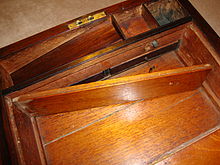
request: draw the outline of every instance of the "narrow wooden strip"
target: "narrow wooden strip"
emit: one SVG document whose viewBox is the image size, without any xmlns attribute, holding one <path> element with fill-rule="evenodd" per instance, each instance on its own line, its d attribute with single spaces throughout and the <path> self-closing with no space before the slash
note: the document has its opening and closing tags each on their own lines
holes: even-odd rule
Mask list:
<svg viewBox="0 0 220 165">
<path fill-rule="evenodd" d="M 148 99 L 162 96 L 180 92 L 192 90 L 198 88 L 205 79 L 208 73 L 211 69 L 211 65 L 207 64 L 205 65 L 201 65 L 176 69 L 133 76 L 97 82 L 86 84 L 78 85 L 71 87 L 43 92 L 25 95 L 18 97 L 13 100 L 15 102 L 25 109 L 29 113 L 39 116 L 71 111 L 79 110 L 115 104 L 125 103 L 130 101 L 134 101 L 140 99 Z"/>
<path fill-rule="evenodd" d="M 111 23 L 109 19 L 105 21 L 94 27 L 90 29 L 84 33 L 74 38 L 60 46 L 59 46 L 51 51 L 40 57 L 23 67 L 11 74 L 14 84 L 18 84 L 23 82 L 27 80 L 42 74 L 57 68 L 58 67 L 80 58 L 84 56 L 104 48 L 111 45 L 112 44 L 121 39 L 120 37 L 115 30 Z"/>
<path fill-rule="evenodd" d="M 193 28 L 189 27 L 183 36 L 183 39 L 181 44 L 178 50 L 178 55 L 187 66 L 197 65 L 204 64 L 208 63 L 212 65 L 213 68 L 206 80 L 207 83 L 215 94 L 218 99 L 220 99 L 220 90 L 219 86 L 220 78 L 220 61 L 218 56 L 220 55 L 218 52 L 210 51 L 210 49 L 208 49 L 209 45 L 205 42 L 206 39 L 200 35 Z M 191 39 L 194 38 L 193 40 Z"/>
<path fill-rule="evenodd" d="M 10 75 L 7 71 L 8 70 L 4 70 L 6 69 L 0 65 L 0 84 L 1 82 L 0 86 L 0 90 L 6 89 L 7 88 L 13 85 L 13 82 Z"/>
<path fill-rule="evenodd" d="M 18 131 L 19 141 L 17 141 L 21 146 L 21 148 L 24 159 L 25 164 L 36 164 L 43 165 L 47 164 L 45 162 L 44 153 L 42 153 L 42 147 L 40 143 L 39 137 L 36 132 L 36 128 L 35 119 L 32 117 L 28 116 L 24 113 L 18 110 L 18 107 L 15 107 L 13 110 L 14 117 L 16 125 Z"/>
</svg>

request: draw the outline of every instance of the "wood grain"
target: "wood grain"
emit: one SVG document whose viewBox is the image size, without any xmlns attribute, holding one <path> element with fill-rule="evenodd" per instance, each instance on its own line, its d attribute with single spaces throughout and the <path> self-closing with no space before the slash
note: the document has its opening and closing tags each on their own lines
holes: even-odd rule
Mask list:
<svg viewBox="0 0 220 165">
<path fill-rule="evenodd" d="M 152 21 L 152 17 L 150 20 L 146 20 L 144 19 L 151 16 L 143 16 L 146 14 L 150 14 L 143 11 L 146 9 L 142 6 L 138 6 L 129 10 L 119 13 L 113 15 L 114 17 L 115 23 L 117 26 L 117 27 L 121 33 L 124 38 L 125 39 L 129 39 L 127 38 L 133 37 L 137 35 L 150 30 L 157 27 L 159 26 L 154 22 L 156 21 Z"/>
<path fill-rule="evenodd" d="M 211 66 L 207 64 L 207 65 L 194 66 L 158 72 L 151 73 L 140 75 L 108 80 L 86 84 L 78 85 L 71 87 L 32 94 L 26 95 L 21 96 L 14 99 L 15 103 L 23 107 L 29 113 L 38 116 L 42 115 L 46 115 L 83 109 L 99 107 L 108 105 L 125 103 L 127 102 L 145 98 L 148 99 L 162 96 L 180 92 L 192 90 L 198 88 L 205 79 L 207 75 L 211 68 Z"/>
<path fill-rule="evenodd" d="M 34 165 L 38 164 L 45 165 L 45 160 L 44 155 L 42 152 L 41 142 L 40 141 L 35 122 L 35 119 L 30 117 L 26 114 L 20 111 L 19 108 L 15 107 L 13 110 L 14 118 L 16 125 L 18 133 L 18 139 L 17 144 L 18 142 L 21 146 L 21 152 L 18 154 L 22 154 L 24 161 L 22 164 L 27 164 Z"/>
<path fill-rule="evenodd" d="M 210 164 L 215 165 L 219 164 L 220 152 L 220 130 L 217 131 L 204 138 L 182 150 L 174 154 L 162 161 L 156 164 L 159 165 L 163 165 L 167 164 L 172 165 L 180 165 L 184 164 L 191 165 L 197 165 L 195 164 L 205 165 Z"/>
<path fill-rule="evenodd" d="M 121 110 L 119 109 L 124 109 L 132 103 L 128 103 L 124 105 L 113 105 L 105 107 L 89 109 L 88 110 L 76 111 L 63 114 L 60 114 L 45 116 L 38 117 L 36 118 L 41 136 L 43 144 L 44 144 L 54 139 L 64 135 L 72 131 L 76 131 L 82 127 L 94 122 L 99 119 L 101 118 L 109 115 L 116 111 Z M 151 67 L 156 65 L 156 68 L 152 72 L 183 67 L 182 63 L 180 62 L 178 58 L 175 54 L 175 52 L 170 52 L 156 59 L 129 70 L 116 76 L 111 77 L 113 78 L 142 74 L 147 73 Z M 172 103 L 176 101 L 176 98 L 180 100 L 188 96 L 188 93 L 185 94 L 169 96 L 165 97 L 167 98 L 171 98 L 165 101 L 167 106 Z M 161 103 L 158 98 L 157 103 Z M 190 94 L 193 92 L 189 92 Z M 62 125 L 62 127 L 59 126 Z"/>
<path fill-rule="evenodd" d="M 13 82 L 10 75 L 6 69 L 1 65 L 0 66 L 0 82 L 1 80 L 0 84 L 1 82 L 0 90 L 6 89 L 7 88 L 13 85 Z"/>
<path fill-rule="evenodd" d="M 207 83 L 219 99 L 220 99 L 220 89 L 219 85 L 220 79 L 220 64 L 219 53 L 213 52 L 210 51 L 210 47 L 209 49 L 207 44 L 203 41 L 207 39 L 205 39 L 200 35 L 190 28 L 188 28 L 188 29 L 185 34 L 184 34 L 182 43 L 177 53 L 184 62 L 185 64 L 189 66 L 207 63 L 212 64 L 213 68 L 206 80 Z M 193 40 L 191 39 L 194 38 Z"/>
<path fill-rule="evenodd" d="M 0 62 L 4 67 L 10 74 L 23 67 L 29 63 L 40 57 L 56 48 L 81 34 L 90 28 L 88 27 L 86 27 L 84 28 L 67 32 L 63 34 L 58 35 L 60 36 L 50 38 L 44 41 L 39 44 L 34 45 L 22 50 L 18 52 L 13 54 L 13 56 L 8 56 L 8 57 L 1 60 Z"/>
<path fill-rule="evenodd" d="M 199 93 L 195 93 L 190 96 L 180 100 L 178 97 L 171 97 L 171 100 L 163 100 L 163 98 L 150 101 L 143 101 L 113 115 L 78 131 L 59 138 L 46 144 L 44 147 L 46 151 L 48 163 L 53 164 L 130 164 L 128 163 L 137 164 L 149 164 L 168 151 L 209 129 L 215 126 L 219 123 L 219 116 L 212 104 L 212 103 L 205 98 Z"/>
<path fill-rule="evenodd" d="M 53 27 L 49 29 L 27 38 L 12 44 L 0 49 L 0 54 L 1 54 L 0 58 L 4 58 L 8 56 L 12 56 L 16 53 L 29 47 L 34 45 L 39 44 L 44 41 L 52 37 L 55 37 L 65 32 L 69 31 L 68 26 L 68 24 L 72 23 L 81 18 L 81 17 L 71 20 L 57 26 Z M 110 15 L 120 11 L 126 10 L 135 6 L 137 6 L 143 3 L 148 2 L 150 1 L 148 0 L 138 0 L 140 1 L 132 0 L 128 0 L 108 7 L 100 10 L 95 11 L 84 16 L 82 17 L 86 17 L 95 13 L 105 11 L 107 15 Z"/>
<path fill-rule="evenodd" d="M 73 68 L 63 72 L 59 73 L 40 82 L 10 94 L 10 97 L 14 97 L 26 93 L 36 91 L 41 91 L 45 90 L 58 88 L 65 87 L 89 77 L 93 75 L 101 72 L 106 69 L 113 67 L 111 66 L 116 66 L 131 59 L 136 58 L 146 53 L 149 53 L 167 45 L 175 41 L 180 39 L 184 31 L 184 28 L 189 25 L 187 24 L 169 30 L 145 39 L 135 43 L 130 44 L 120 49 L 115 50 L 99 57 L 81 64 Z M 158 48 L 153 48 L 150 43 L 154 41 L 156 39 L 159 44 Z M 147 45 L 148 49 L 144 49 Z"/>
<path fill-rule="evenodd" d="M 99 24 L 82 34 L 58 47 L 44 55 L 11 74 L 14 84 L 18 84 L 39 75 L 54 69 L 60 66 L 68 63 L 79 58 L 106 47 L 109 46 L 115 42 L 120 40 L 120 37 L 115 30 L 111 23 L 109 19 Z"/>
<path fill-rule="evenodd" d="M 2 94 L 2 90 L 12 85 L 13 84 L 10 76 L 8 72 L 0 65 L 0 164 L 4 165 L 5 164 L 16 164 L 18 160 L 17 159 L 14 143 L 13 145 L 13 139 L 9 121 L 9 116 L 7 112 L 7 103 L 5 99 Z"/>
</svg>

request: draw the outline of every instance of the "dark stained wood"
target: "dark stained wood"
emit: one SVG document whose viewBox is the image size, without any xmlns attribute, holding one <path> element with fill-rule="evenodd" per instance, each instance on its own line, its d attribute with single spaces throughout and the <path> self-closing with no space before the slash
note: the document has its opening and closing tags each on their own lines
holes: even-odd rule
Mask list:
<svg viewBox="0 0 220 165">
<path fill-rule="evenodd" d="M 174 0 L 159 0 L 156 2 L 154 2 L 150 4 L 147 4 L 145 5 L 146 7 L 153 16 L 160 26 L 165 25 L 167 24 L 175 21 L 185 17 L 187 14 L 181 6 L 182 5 L 179 5 L 178 1 Z"/>
<path fill-rule="evenodd" d="M 101 72 L 107 69 L 121 64 L 129 60 L 139 57 L 157 50 L 166 46 L 180 39 L 184 31 L 184 28 L 189 24 L 186 24 L 166 31 L 161 33 L 145 39 L 135 43 L 130 44 L 125 47 L 113 51 L 87 62 L 77 66 L 73 68 L 57 74 L 42 81 L 34 84 L 30 86 L 10 94 L 10 97 L 15 97 L 22 94 L 34 91 L 41 91 L 45 90 L 58 88 L 65 87 L 80 81 L 91 76 Z M 155 39 L 158 43 L 158 47 L 154 48 L 151 44 Z"/>
<path fill-rule="evenodd" d="M 156 164 L 159 165 L 163 165 L 167 164 L 172 165 L 180 165 L 185 164 L 189 165 L 196 164 L 204 165 L 209 164 L 215 165 L 219 164 L 220 152 L 220 130 L 218 130 L 206 137 L 182 150 L 174 154 L 162 161 Z"/>
<path fill-rule="evenodd" d="M 189 66 L 207 63 L 211 64 L 213 67 L 213 69 L 208 76 L 206 81 L 207 83 L 219 99 L 220 99 L 220 90 L 219 86 L 220 78 L 220 60 L 217 52 L 211 50 L 205 42 L 203 37 L 196 32 L 190 28 L 186 31 L 186 32 L 183 37 L 182 43 L 179 48 L 178 53 L 180 57 L 184 62 L 185 64 Z"/>
<path fill-rule="evenodd" d="M 15 145 L 14 147 L 13 141 L 12 134 L 9 122 L 7 110 L 7 104 L 5 98 L 2 94 L 2 89 L 4 89 L 12 85 L 12 82 L 10 76 L 6 70 L 1 66 L 0 67 L 0 164 L 4 165 L 9 164 L 14 164 L 16 165 L 18 161 L 17 158 L 15 150 Z"/>
<path fill-rule="evenodd" d="M 15 121 L 18 133 L 18 139 L 17 143 L 21 145 L 21 150 L 19 154 L 21 154 L 24 160 L 23 164 L 33 165 L 40 164 L 44 165 L 45 163 L 45 159 L 41 144 L 39 137 L 38 130 L 37 130 L 35 118 L 30 117 L 26 114 L 22 112 L 17 108 L 14 108 L 13 111 Z"/>
<path fill-rule="evenodd" d="M 190 2 L 189 0 L 178 0 L 184 8 L 184 9 L 188 11 L 188 12 L 193 18 L 193 20 L 196 24 L 202 31 L 204 35 L 205 35 L 208 40 L 217 51 L 218 52 L 220 52 L 220 37 L 218 35 L 206 21 L 200 14 L 193 6 Z"/>
<path fill-rule="evenodd" d="M 109 19 L 108 20 L 101 23 L 75 38 L 67 42 L 48 53 L 43 56 L 42 56 L 25 66 L 13 73 L 12 74 L 11 76 L 13 80 L 14 84 L 18 84 L 39 75 L 54 69 L 60 66 L 68 63 L 79 58 L 103 48 L 112 44 L 115 42 L 120 40 L 120 37 L 115 30 L 111 23 Z"/>
<path fill-rule="evenodd" d="M 129 39 L 127 38 L 133 37 L 137 35 L 150 30 L 158 27 L 158 24 L 154 23 L 156 22 L 151 20 L 153 19 L 147 20 L 144 18 L 149 17 L 149 13 L 148 13 L 143 10 L 147 10 L 142 6 L 138 6 L 136 7 L 131 9 L 123 12 L 124 13 L 118 13 L 113 15 L 115 23 L 118 27 L 117 27 L 121 33 L 124 38 L 125 39 Z"/>
<path fill-rule="evenodd" d="M 115 79 L 96 82 L 85 84 L 43 92 L 40 92 L 28 95 L 19 96 L 13 100 L 17 104 L 24 108 L 29 113 L 37 116 L 46 115 L 64 112 L 79 110 L 98 107 L 105 106 L 113 104 L 119 104 L 144 98 L 149 99 L 166 95 L 192 90 L 198 88 L 205 79 L 208 73 L 211 69 L 210 65 L 206 64 L 206 65 L 195 66 L 157 72 Z"/>
<path fill-rule="evenodd" d="M 85 32 L 87 30 L 91 28 L 91 26 L 90 26 L 76 30 L 69 31 L 65 33 L 58 35 L 60 36 L 50 38 L 40 43 L 27 48 L 16 53 L 12 56 L 8 56 L 8 58 L 2 59 L 0 62 L 9 73 L 12 73 L 19 69 L 38 58 L 47 53 L 58 47 L 63 44 Z"/>
<path fill-rule="evenodd" d="M 184 66 L 180 60 L 179 59 L 174 50 L 170 52 L 166 53 L 162 55 L 162 56 L 158 58 L 141 65 L 134 68 L 128 70 L 115 76 L 111 77 L 111 79 L 117 78 L 119 77 L 130 76 L 142 74 L 149 73 L 150 69 L 151 71 L 152 72 L 156 72 L 166 70 L 179 68 L 184 67 Z M 154 69 L 151 70 L 151 68 L 152 68 Z M 167 60 L 168 59 L 170 60 Z"/>
<path fill-rule="evenodd" d="M 6 69 L 5 71 L 5 67 L 4 69 L 0 64 L 0 79 L 1 83 L 0 90 L 6 89 L 7 88 L 13 85 L 13 82 L 10 75 Z"/>
<path fill-rule="evenodd" d="M 212 106 L 210 101 L 205 98 L 199 93 L 191 92 L 191 94 L 182 99 L 179 93 L 174 96 L 175 97 L 170 96 L 136 103 L 127 108 L 120 111 L 87 126 L 75 132 L 69 132 L 69 134 L 60 137 L 44 145 L 47 156 L 48 163 L 53 164 L 130 164 L 148 164 L 156 160 L 163 154 L 170 150 L 195 137 L 215 126 L 219 123 L 219 114 L 216 113 L 216 109 Z"/>
<path fill-rule="evenodd" d="M 79 17 L 54 27 L 44 31 L 32 36 L 17 42 L 0 49 L 0 54 L 1 54 L 0 58 L 5 58 L 5 57 L 13 55 L 18 52 L 27 48 L 36 45 L 34 44 L 39 44 L 44 41 L 52 37 L 55 37 L 65 32 L 67 32 L 69 31 L 68 26 L 68 24 L 72 23 L 81 18 L 81 17 Z M 111 6 L 94 12 L 90 13 L 83 17 L 86 17 L 93 14 L 93 13 L 97 13 L 103 11 L 105 11 L 107 15 L 110 15 L 114 13 L 128 9 L 146 2 L 148 2 L 151 0 L 137 0 L 139 1 L 133 0 L 129 0 Z"/>
</svg>

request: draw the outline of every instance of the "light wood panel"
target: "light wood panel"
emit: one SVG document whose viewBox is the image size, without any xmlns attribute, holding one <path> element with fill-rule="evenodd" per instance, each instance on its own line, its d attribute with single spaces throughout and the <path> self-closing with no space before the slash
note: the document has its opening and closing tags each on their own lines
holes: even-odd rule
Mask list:
<svg viewBox="0 0 220 165">
<path fill-rule="evenodd" d="M 98 120 L 120 110 L 124 109 L 134 103 L 128 103 L 124 105 L 113 105 L 105 107 L 102 107 L 84 110 L 71 112 L 63 114 L 59 114 L 39 117 L 37 117 L 38 125 L 42 140 L 43 144 L 44 144 L 50 141 L 66 134 L 70 132 L 75 131 Z M 174 51 L 165 54 L 157 59 L 153 60 L 134 68 L 120 74 L 111 78 L 127 76 L 147 73 L 151 67 L 156 65 L 156 68 L 152 72 L 183 67 L 182 63 L 179 60 Z M 166 103 L 167 106 L 172 103 L 179 99 L 180 100 L 188 96 L 188 92 L 186 94 L 167 96 L 171 98 L 167 101 L 162 100 Z M 158 104 L 162 102 L 160 99 L 157 99 Z M 170 99 L 171 101 L 168 103 Z M 62 127 L 59 126 L 62 125 Z"/>
<path fill-rule="evenodd" d="M 206 137 L 182 150 L 174 154 L 162 161 L 156 164 L 157 165 L 167 165 L 165 164 L 174 165 L 181 165 L 185 164 L 190 165 L 206 165 L 208 164 L 213 165 L 217 165 L 219 164 L 220 156 L 220 130 L 218 130 Z"/>
<path fill-rule="evenodd" d="M 201 93 L 197 91 L 181 94 L 177 94 L 174 96 L 166 96 L 161 98 L 139 102 L 138 102 L 127 108 L 102 119 L 84 127 L 77 131 L 70 132 L 55 139 L 45 144 L 44 146 L 47 156 L 47 161 L 51 164 L 130 164 L 149 164 L 153 162 L 170 150 L 212 128 L 219 124 L 219 115 L 211 102 Z"/>
<path fill-rule="evenodd" d="M 188 67 L 151 73 L 140 75 L 108 80 L 86 84 L 78 85 L 72 87 L 59 89 L 43 92 L 20 96 L 12 100 L 15 101 L 14 102 L 25 109 L 28 113 L 39 116 L 40 115 L 46 115 L 58 113 L 84 109 L 104 106 L 114 104 L 119 104 L 144 98 L 147 99 L 158 97 L 175 93 L 187 91 L 192 90 L 198 88 L 205 79 L 208 73 L 211 69 L 210 64 Z"/>
</svg>

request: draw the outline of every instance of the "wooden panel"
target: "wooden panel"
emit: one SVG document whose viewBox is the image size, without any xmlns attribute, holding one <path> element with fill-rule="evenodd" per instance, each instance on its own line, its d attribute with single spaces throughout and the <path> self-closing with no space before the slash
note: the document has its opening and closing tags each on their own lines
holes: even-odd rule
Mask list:
<svg viewBox="0 0 220 165">
<path fill-rule="evenodd" d="M 5 67 L 4 69 L 0 64 L 0 84 L 1 82 L 0 90 L 5 89 L 13 85 L 13 82 L 10 75 L 7 71 L 6 69 L 5 71 Z"/>
<path fill-rule="evenodd" d="M 174 50 L 170 52 L 164 54 L 160 57 L 156 59 L 150 61 L 146 63 L 136 67 L 128 70 L 115 76 L 111 77 L 111 79 L 127 76 L 130 76 L 142 74 L 153 72 L 163 71 L 166 70 L 179 68 L 184 67 L 184 66 L 180 60 L 179 59 Z M 168 59 L 170 60 L 167 60 Z"/>
<path fill-rule="evenodd" d="M 76 31 L 70 31 L 60 35 L 56 37 L 49 38 L 49 39 L 40 43 L 27 48 L 16 53 L 12 56 L 8 56 L 8 58 L 2 59 L 0 62 L 4 67 L 10 74 L 21 68 L 34 60 L 51 51 L 57 47 L 58 47 L 68 41 L 76 37 L 84 32 L 90 28 L 88 27 L 86 28 L 79 29 Z"/>
<path fill-rule="evenodd" d="M 35 119 L 26 115 L 26 114 L 14 108 L 13 112 L 14 114 L 14 118 L 15 120 L 18 133 L 18 139 L 17 144 L 18 142 L 21 146 L 21 150 L 20 154 L 22 154 L 24 159 L 24 162 L 29 165 L 44 164 L 45 164 L 45 160 L 44 155 L 42 152 L 41 144 L 35 122 Z"/>
<path fill-rule="evenodd" d="M 130 44 L 125 47 L 116 50 L 108 53 L 85 63 L 81 64 L 78 66 L 48 78 L 47 79 L 15 92 L 9 95 L 12 97 L 18 96 L 25 93 L 36 91 L 41 91 L 45 90 L 58 88 L 65 87 L 96 74 L 101 72 L 106 69 L 110 68 L 119 64 L 138 57 L 156 50 L 169 44 L 180 39 L 182 35 L 187 24 L 166 31 L 135 43 Z M 150 44 L 153 40 L 157 40 L 159 44 L 158 48 L 153 48 Z M 144 48 L 147 46 L 147 49 Z"/>
<path fill-rule="evenodd" d="M 15 72 L 11 74 L 14 84 L 18 84 L 39 75 L 65 64 L 96 51 L 112 44 L 115 42 L 120 40 L 120 37 L 117 32 L 116 32 L 109 19 L 108 20 L 101 23 L 75 38 L 67 42 L 53 50 L 42 56 L 30 63 Z"/>
<path fill-rule="evenodd" d="M 65 135 L 69 133 L 69 132 L 76 131 L 92 123 L 96 122 L 102 118 L 108 117 L 114 113 L 123 109 L 125 109 L 134 103 L 127 103 L 123 105 L 111 105 L 106 107 L 102 107 L 85 110 L 80 111 L 76 111 L 63 114 L 59 114 L 46 116 L 37 117 L 37 119 L 38 125 L 42 140 L 42 143 L 45 144 L 55 139 Z"/>
<path fill-rule="evenodd" d="M 104 107 L 72 112 L 63 114 L 51 115 L 47 116 L 37 117 L 38 124 L 40 133 L 42 138 L 42 143 L 46 143 L 54 139 L 64 135 L 70 132 L 80 129 L 85 126 L 97 121 L 99 119 L 107 116 L 113 114 L 111 113 L 116 112 L 119 110 L 124 109 L 132 103 L 128 103 L 124 105 L 116 105 Z M 156 65 L 157 67 L 152 71 L 160 71 L 168 69 L 172 69 L 180 67 L 183 67 L 182 63 L 180 62 L 178 58 L 175 54 L 175 52 L 171 52 L 164 55 L 156 59 L 125 72 L 116 76 L 116 77 L 120 77 L 140 74 L 147 73 L 151 67 Z M 173 101 L 180 97 L 183 98 L 187 96 L 184 94 L 180 94 L 182 95 L 169 96 L 171 101 L 170 103 L 173 103 Z M 166 101 L 167 105 L 168 107 L 168 101 Z M 174 100 L 171 99 L 172 97 Z M 62 125 L 62 127 L 59 126 Z"/>
<path fill-rule="evenodd" d="M 180 97 L 166 97 L 167 99 L 162 98 L 139 102 L 110 116 L 79 130 L 76 132 L 71 132 L 65 136 L 62 136 L 44 145 L 46 151 L 48 163 L 53 164 L 132 164 L 149 164 L 168 151 L 197 136 L 220 123 L 219 122 L 219 114 L 218 114 L 210 101 L 200 93 L 196 92 L 182 100 Z"/>
<path fill-rule="evenodd" d="M 4 165 L 5 164 L 16 164 L 17 162 L 16 152 L 14 148 L 15 148 L 13 141 L 12 134 L 9 122 L 7 110 L 7 104 L 5 100 L 5 96 L 4 98 L 2 94 L 2 89 L 4 89 L 12 85 L 12 81 L 10 76 L 6 70 L 0 65 L 0 164 Z"/>
<path fill-rule="evenodd" d="M 220 79 L 220 63 L 219 54 L 214 51 L 211 52 L 208 44 L 204 42 L 205 40 L 203 37 L 190 28 L 189 28 L 184 35 L 183 38 L 182 44 L 180 46 L 178 53 L 181 59 L 189 66 L 207 63 L 211 64 L 213 66 L 213 70 L 212 70 L 207 78 L 207 82 L 210 87 L 220 100 L 220 89 L 219 85 Z"/>
<path fill-rule="evenodd" d="M 219 164 L 220 152 L 220 130 L 219 130 L 199 141 L 176 153 L 172 155 L 164 160 L 156 164 L 159 165 L 167 165 L 165 164 L 174 165 L 183 165 L 181 164 L 194 165 L 198 164 L 201 165 L 205 165 L 209 164 L 211 165 L 215 165 Z"/>
<path fill-rule="evenodd" d="M 216 49 L 216 51 L 220 52 L 220 46 L 219 48 L 220 42 L 220 38 L 219 36 L 206 21 L 194 7 L 190 2 L 189 0 L 178 0 L 181 4 L 190 14 L 193 18 L 193 19 L 196 24 L 202 31 L 202 32 L 205 36 L 212 46 L 212 47 Z"/>
<path fill-rule="evenodd" d="M 118 104 L 136 100 L 145 98 L 146 99 L 157 97 L 180 92 L 192 90 L 198 88 L 205 79 L 207 75 L 211 68 L 209 64 L 204 65 L 181 68 L 170 70 L 140 75 L 108 80 L 86 84 L 78 85 L 72 87 L 54 90 L 21 96 L 14 99 L 14 103 L 15 102 L 26 109 L 28 113 L 32 113 L 35 115 L 47 115 L 56 113 L 65 112 L 84 109 L 104 106 L 114 104 Z"/>
</svg>

